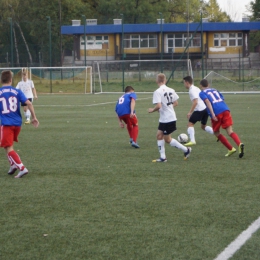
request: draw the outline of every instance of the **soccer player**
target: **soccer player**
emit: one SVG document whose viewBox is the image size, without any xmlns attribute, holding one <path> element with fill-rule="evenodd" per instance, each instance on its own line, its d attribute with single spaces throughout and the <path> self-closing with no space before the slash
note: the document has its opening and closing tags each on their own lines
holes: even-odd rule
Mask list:
<svg viewBox="0 0 260 260">
<path fill-rule="evenodd" d="M 130 139 L 130 143 L 132 147 L 136 148 L 140 148 L 138 144 L 137 145 L 138 130 L 139 132 L 138 124 L 138 120 L 135 113 L 135 105 L 137 97 L 136 93 L 134 92 L 134 88 L 131 86 L 127 86 L 125 89 L 125 94 L 119 98 L 119 99 L 116 105 L 115 110 L 116 111 L 118 118 L 120 128 L 124 128 L 124 123 L 126 124 Z"/>
<path fill-rule="evenodd" d="M 195 131 L 194 126 L 199 120 L 201 123 L 201 128 L 205 131 L 211 134 L 214 134 L 213 131 L 212 127 L 206 125 L 207 123 L 208 118 L 208 114 L 205 103 L 203 102 L 199 96 L 199 94 L 201 91 L 199 88 L 193 85 L 193 80 L 191 76 L 187 76 L 183 78 L 184 85 L 189 91 L 189 96 L 192 103 L 192 105 L 187 115 L 188 121 L 188 127 L 187 132 L 190 138 L 190 142 L 186 143 L 185 146 L 189 146 L 196 145 L 195 136 Z"/>
<path fill-rule="evenodd" d="M 20 111 L 20 103 L 26 104 L 32 115 L 32 123 L 34 127 L 38 127 L 39 123 L 36 117 L 32 103 L 25 96 L 22 91 L 11 86 L 12 84 L 12 71 L 3 71 L 1 74 L 1 80 L 2 86 L 0 89 L 0 108 L 1 126 L 0 147 L 4 148 L 11 166 L 8 172 L 9 176 L 15 173 L 18 168 L 20 172 L 14 178 L 20 178 L 27 174 L 28 170 L 23 164 L 19 156 L 15 151 L 13 147 L 13 141 L 18 142 L 18 136 L 21 129 L 22 119 Z"/>
<path fill-rule="evenodd" d="M 220 134 L 220 127 L 226 130 L 227 134 L 232 138 L 237 145 L 239 149 L 239 158 L 242 158 L 244 154 L 244 144 L 241 142 L 239 137 L 232 129 L 233 122 L 230 110 L 224 101 L 223 95 L 217 90 L 213 88 L 210 88 L 207 80 L 203 79 L 200 83 L 201 90 L 200 95 L 201 99 L 205 102 L 210 116 L 211 117 L 212 127 L 215 135 L 223 145 L 227 147 L 228 153 L 224 156 L 228 157 L 237 151 L 229 142 L 224 135 Z"/>
<path fill-rule="evenodd" d="M 22 81 L 21 81 L 17 84 L 16 88 L 21 90 L 30 102 L 33 102 L 33 98 L 38 99 L 35 87 L 33 81 L 28 79 L 28 72 L 26 68 L 23 68 L 22 71 Z M 25 124 L 30 124 L 30 121 L 31 113 L 26 104 L 22 102 L 21 106 L 23 106 L 24 114 L 26 119 Z"/>
<path fill-rule="evenodd" d="M 176 120 L 177 120 L 174 108 L 178 105 L 178 101 L 179 97 L 174 90 L 166 86 L 166 76 L 161 73 L 157 75 L 156 82 L 158 86 L 158 90 L 154 91 L 153 98 L 153 104 L 155 104 L 155 108 L 149 108 L 148 111 L 150 114 L 158 110 L 160 115 L 159 120 L 159 125 L 157 133 L 157 142 L 160 154 L 160 158 L 152 161 L 153 162 L 167 162 L 165 151 L 165 142 L 169 144 L 173 147 L 175 147 L 183 151 L 185 161 L 189 157 L 191 152 L 191 148 L 184 146 L 176 140 L 171 137 L 171 133 L 173 133 L 176 129 Z"/>
</svg>

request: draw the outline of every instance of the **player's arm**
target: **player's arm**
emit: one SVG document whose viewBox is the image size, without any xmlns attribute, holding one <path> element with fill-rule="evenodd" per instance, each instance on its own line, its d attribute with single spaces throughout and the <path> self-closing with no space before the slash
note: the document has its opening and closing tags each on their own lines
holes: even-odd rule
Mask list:
<svg viewBox="0 0 260 260">
<path fill-rule="evenodd" d="M 131 119 L 134 115 L 135 105 L 136 102 L 134 98 L 131 98 L 131 102 L 130 107 L 131 111 L 130 115 Z"/>
<path fill-rule="evenodd" d="M 213 120 L 216 121 L 218 121 L 217 117 L 216 117 L 211 104 L 209 100 L 207 99 L 204 100 L 204 101 L 209 110 Z"/>
<path fill-rule="evenodd" d="M 31 81 L 31 85 L 33 94 L 35 99 L 38 99 L 35 86 L 34 85 L 33 81 Z"/>
<path fill-rule="evenodd" d="M 178 105 L 178 101 L 177 100 L 173 102 L 173 107 L 179 106 Z"/>
<path fill-rule="evenodd" d="M 32 104 L 28 99 L 25 103 L 26 104 L 28 108 L 31 113 L 32 117 L 32 124 L 35 125 L 33 126 L 37 128 L 39 126 L 39 122 L 37 118 L 36 117 L 36 116 L 33 105 Z"/>
<path fill-rule="evenodd" d="M 154 108 L 150 108 L 148 109 L 148 113 L 152 113 L 156 111 L 159 111 L 162 106 L 161 103 L 157 103 Z"/>
<path fill-rule="evenodd" d="M 124 124 L 120 118 L 118 117 L 120 116 L 117 116 L 119 124 L 120 127 L 123 128 L 124 128 Z"/>
<path fill-rule="evenodd" d="M 35 87 L 32 89 L 33 93 L 35 99 L 38 99 Z"/>
<path fill-rule="evenodd" d="M 192 105 L 189 112 L 188 111 L 187 118 L 189 119 L 191 115 L 194 111 L 194 110 L 198 103 L 198 98 L 196 98 L 192 100 Z"/>
</svg>

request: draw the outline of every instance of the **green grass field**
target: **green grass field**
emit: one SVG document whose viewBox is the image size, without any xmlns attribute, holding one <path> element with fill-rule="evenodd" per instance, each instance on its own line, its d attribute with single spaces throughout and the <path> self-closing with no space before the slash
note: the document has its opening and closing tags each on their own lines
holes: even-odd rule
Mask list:
<svg viewBox="0 0 260 260">
<path fill-rule="evenodd" d="M 234 129 L 245 143 L 246 151 L 244 158 L 238 160 L 238 154 L 225 158 L 226 148 L 212 136 L 203 131 L 196 125 L 196 137 L 197 145 L 193 148 L 191 157 L 184 162 L 182 152 L 169 146 L 166 147 L 168 162 L 161 164 L 152 164 L 152 159 L 159 158 L 155 136 L 158 124 L 158 113 L 148 114 L 147 109 L 152 106 L 152 94 L 139 94 L 136 108 L 139 121 L 140 130 L 138 142 L 141 148 L 136 150 L 128 144 L 127 131 L 119 128 L 114 111 L 115 102 L 119 95 L 41 95 L 34 103 L 40 125 L 38 129 L 24 125 L 21 132 L 19 142 L 15 147 L 30 173 L 22 179 L 15 179 L 7 174 L 9 165 L 3 149 L 0 150 L 0 193 L 1 197 L 0 204 L 0 260 L 33 259 L 55 260 L 100 259 L 178 259 L 189 260 L 213 259 L 256 219 L 260 216 L 259 137 L 259 109 L 260 95 L 226 95 L 226 101 L 231 109 L 234 121 Z M 260 230 L 235 254 L 232 259 L 260 259 Z M 181 94 L 177 109 L 177 129 L 173 137 L 186 131 L 186 115 L 190 107 L 190 102 L 187 94 Z"/>
</svg>

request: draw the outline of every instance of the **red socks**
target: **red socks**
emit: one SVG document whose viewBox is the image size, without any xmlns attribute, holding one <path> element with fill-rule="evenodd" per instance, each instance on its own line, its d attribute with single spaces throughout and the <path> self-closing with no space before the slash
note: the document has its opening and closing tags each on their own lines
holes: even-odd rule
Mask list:
<svg viewBox="0 0 260 260">
<path fill-rule="evenodd" d="M 238 146 L 239 146 L 241 142 L 238 136 L 235 132 L 234 132 L 230 134 L 230 136 L 234 141 L 237 145 Z"/>
<path fill-rule="evenodd" d="M 14 165 L 19 169 L 22 171 L 25 168 L 18 154 L 13 150 L 14 151 L 9 152 L 7 156 L 8 156 L 8 159 L 12 167 L 13 164 Z"/>
<path fill-rule="evenodd" d="M 224 136 L 221 134 L 219 134 L 218 138 L 223 145 L 227 147 L 228 150 L 232 150 L 233 147 L 232 146 L 228 141 L 225 136 Z"/>
<path fill-rule="evenodd" d="M 138 125 L 134 125 L 132 128 L 132 137 L 134 142 L 136 143 L 137 142 L 138 132 L 139 130 Z"/>
</svg>

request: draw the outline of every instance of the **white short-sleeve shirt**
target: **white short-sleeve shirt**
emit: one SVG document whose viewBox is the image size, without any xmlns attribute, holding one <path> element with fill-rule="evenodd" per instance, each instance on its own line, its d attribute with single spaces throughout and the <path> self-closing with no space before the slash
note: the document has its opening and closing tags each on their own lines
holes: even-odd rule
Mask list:
<svg viewBox="0 0 260 260">
<path fill-rule="evenodd" d="M 16 87 L 16 88 L 21 90 L 27 98 L 33 98 L 33 94 L 32 89 L 34 88 L 34 84 L 32 80 L 27 79 L 27 81 L 23 81 L 23 80 L 18 83 Z"/>
<path fill-rule="evenodd" d="M 197 105 L 194 110 L 195 111 L 201 111 L 207 108 L 206 107 L 206 106 L 202 99 L 200 98 L 199 93 L 202 91 L 199 88 L 193 85 L 189 88 L 189 92 L 190 100 L 193 101 L 194 99 L 198 99 L 198 101 Z"/>
<path fill-rule="evenodd" d="M 173 105 L 174 102 L 179 99 L 179 97 L 173 89 L 166 86 L 167 85 L 161 85 L 153 94 L 153 104 L 156 104 L 161 103 L 162 106 L 161 107 L 159 111 L 160 115 L 159 122 L 162 123 L 168 123 L 177 120 Z"/>
</svg>

